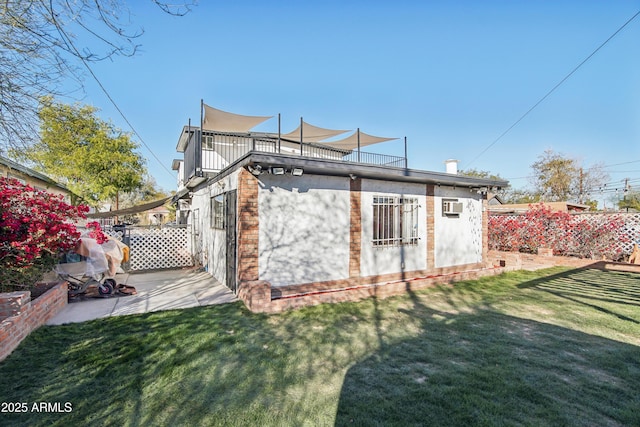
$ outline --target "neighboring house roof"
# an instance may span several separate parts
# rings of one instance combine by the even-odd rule
[[[591,206],[565,201],[560,202],[544,202],[544,205],[548,207],[553,211],[568,212],[580,212],[589,210]],[[490,205],[489,209],[491,212],[500,213],[516,213],[525,212],[531,209],[531,207],[538,205],[538,203],[528,204],[510,204]]]
[[[491,195],[491,193],[488,197],[488,203],[490,206],[493,205],[503,205],[504,203],[500,196],[496,194],[497,195]]]
[[[65,186],[57,182],[51,178],[41,173],[13,161],[4,157],[0,156],[0,164],[5,166],[11,170],[15,170],[20,172],[26,175],[44,182],[52,186],[58,187],[59,189],[71,194],[72,192]]]

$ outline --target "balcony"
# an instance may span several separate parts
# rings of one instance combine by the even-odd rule
[[[356,164],[374,165],[401,168],[407,168],[407,158],[403,157],[365,152],[358,149],[346,149],[336,148],[320,143],[304,143],[280,137],[278,135],[263,133],[236,133],[209,131],[194,127],[185,127],[181,136],[178,146],[178,151],[184,151],[184,182],[189,183],[196,179],[216,175],[237,160],[251,152],[260,153],[274,153],[300,156],[302,158],[321,159]]]

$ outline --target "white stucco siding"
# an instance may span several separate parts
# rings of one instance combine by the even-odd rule
[[[264,174],[259,177],[258,207],[259,217],[259,277],[275,286],[344,279],[349,276],[349,247],[350,213],[349,178],[307,175],[295,178],[289,174],[278,176]]]
[[[409,271],[423,270],[427,268],[426,246],[427,242],[426,229],[426,186],[422,184],[404,183],[364,179],[362,183],[361,204],[362,231],[361,246],[361,276],[368,276]],[[418,199],[418,233],[419,239],[416,245],[394,246],[373,246],[374,217],[373,198],[377,196],[404,197],[413,197]]]
[[[189,221],[191,232],[192,253],[197,256],[197,236],[193,233],[200,233],[201,237],[202,257],[203,264],[209,273],[219,281],[225,284],[226,276],[226,231],[212,228],[211,217],[211,198],[224,193],[237,189],[238,170],[215,183],[194,193],[191,204],[191,212]],[[198,224],[194,224],[194,220],[197,216]],[[198,214],[193,213],[197,208]]]
[[[469,189],[445,187],[435,187],[435,219],[434,223],[435,255],[435,266],[438,268],[477,263],[482,262],[482,197],[476,191],[470,192]],[[462,204],[462,212],[457,216],[443,216],[442,205],[443,199],[453,199]]]

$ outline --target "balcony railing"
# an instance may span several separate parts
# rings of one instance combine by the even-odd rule
[[[205,173],[217,173],[250,152],[290,154],[308,158],[324,159],[352,163],[377,165],[401,168],[407,168],[407,159],[403,157],[352,150],[339,149],[319,144],[303,143],[282,139],[268,135],[219,133],[204,131],[201,141],[199,137],[200,130],[196,130],[192,134],[184,151],[185,183],[193,176],[201,176]]]

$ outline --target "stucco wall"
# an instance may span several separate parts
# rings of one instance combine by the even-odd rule
[[[475,191],[471,192],[466,188],[459,188],[443,187],[435,187],[435,267],[438,268],[482,262],[482,196]],[[442,216],[442,200],[446,198],[458,199],[463,205],[463,210],[458,217],[452,216]]]
[[[212,228],[211,225],[211,198],[217,195],[222,194],[237,189],[238,170],[217,182],[196,192],[192,198],[191,213],[189,220],[191,233],[190,238],[193,245],[194,238],[193,233],[196,227],[193,223],[193,211],[198,208],[199,224],[202,241],[202,252],[203,264],[209,273],[219,281],[225,284],[226,276],[226,231]],[[195,248],[192,248],[192,253],[196,253]]]
[[[361,255],[361,276],[368,276],[409,271],[423,270],[427,269],[426,245],[427,241],[426,232],[426,188],[424,184],[416,184],[363,179],[362,184],[361,202],[362,222]],[[419,206],[418,213],[418,233],[419,239],[417,245],[405,246],[392,246],[376,247],[372,245],[373,235],[373,200],[374,196],[404,196],[417,198]]]
[[[273,287],[296,284],[344,279],[349,277],[349,246],[350,212],[349,178],[306,175],[294,177],[289,174],[278,176],[264,174],[259,177],[258,211],[259,215],[259,279],[269,281]]]

